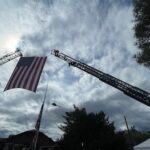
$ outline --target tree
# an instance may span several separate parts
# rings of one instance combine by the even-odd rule
[[[60,128],[64,133],[64,135],[60,142],[62,147],[62,149],[67,150],[113,150],[111,149],[120,150],[126,150],[126,145],[124,135],[121,133],[115,133],[115,128],[113,122],[109,122],[108,117],[107,118],[103,111],[95,114],[93,113],[87,113],[85,108],[79,109],[78,107],[74,107],[75,110],[71,112],[66,112],[65,116],[64,117],[65,120],[64,125],[60,126]]]
[[[148,0],[133,0],[134,4],[134,10],[135,26],[134,25],[135,36],[137,40],[136,44],[141,50],[135,57],[138,63],[143,64],[146,66],[150,67],[150,1]]]

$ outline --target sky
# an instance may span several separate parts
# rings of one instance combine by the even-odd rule
[[[137,129],[142,130],[150,130],[150,111],[149,107],[125,95],[120,91],[100,81],[96,78],[76,68],[71,67],[64,61],[50,54],[52,49],[57,49],[61,52],[85,63],[106,73],[116,77],[128,83],[138,87],[148,92],[150,84],[149,77],[150,70],[141,65],[137,64],[133,57],[139,50],[135,45],[134,31],[133,29],[134,25],[133,8],[131,0],[96,0],[92,1],[86,0],[11,0],[0,0],[0,50],[0,57],[10,52],[14,52],[17,47],[21,49],[23,56],[47,56],[48,58],[43,70],[36,93],[22,89],[13,89],[3,92],[6,85],[19,59],[19,57],[0,66],[0,137],[7,137],[11,134],[17,134],[27,130],[33,130],[43,101],[47,83],[48,81],[48,90],[40,130],[55,140],[62,137],[64,133],[58,128],[64,121],[63,116],[66,111],[73,111],[73,104],[80,108],[86,107],[87,112],[95,112],[104,111],[111,121],[113,121],[117,131],[126,129],[125,125],[124,116],[127,118],[129,127],[133,126]],[[57,107],[50,105],[54,102],[59,106]]]

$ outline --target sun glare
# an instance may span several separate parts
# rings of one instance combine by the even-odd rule
[[[8,37],[8,38],[6,42],[6,46],[5,44],[6,48],[7,49],[10,51],[14,51],[17,47],[19,40],[20,39],[16,36],[12,36]]]

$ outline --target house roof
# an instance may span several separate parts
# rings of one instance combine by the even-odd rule
[[[3,141],[4,141],[8,138],[0,138],[0,142]]]
[[[18,144],[29,145],[31,144],[36,131],[37,130],[28,130],[30,131],[26,131],[16,135],[13,135],[9,136],[8,140],[7,138],[7,143],[13,143]],[[46,135],[44,133],[40,132],[39,131],[38,142],[37,141],[38,145],[43,146],[41,145],[46,146],[44,145],[49,146],[50,146],[54,145],[54,141]]]

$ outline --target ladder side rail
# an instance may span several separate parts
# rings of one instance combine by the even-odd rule
[[[97,72],[94,71],[96,70],[91,70],[88,68],[85,67],[87,66],[82,66],[82,64],[76,64],[72,65],[74,66],[90,74],[91,74],[96,77],[103,81],[104,81],[110,84],[116,88],[120,89],[118,90],[126,91],[124,90],[128,88],[129,90],[129,87],[127,87],[123,84],[122,84],[119,82],[116,81],[118,80],[114,80],[110,78],[109,79],[107,75],[106,77],[106,74],[102,72],[100,74]]]
[[[6,54],[2,57],[1,56],[0,60],[7,57],[11,56],[11,55],[15,53],[13,52]]]
[[[69,64],[82,70],[98,78],[102,81],[122,91],[127,95],[138,100],[139,101],[149,106],[150,106],[150,100],[149,93],[145,91],[131,85],[110,75],[109,75],[98,70],[79,61],[72,58],[62,53],[58,53],[60,52],[58,50],[56,54],[54,50],[52,54],[61,59],[68,62]]]
[[[87,68],[92,69],[90,70],[95,71],[100,74],[103,75],[108,76],[106,77],[113,81],[117,82],[117,83],[122,85],[123,86],[130,88],[132,88],[132,89],[141,93],[149,95],[149,93],[143,90],[138,88],[138,87],[133,86],[117,78],[115,78],[115,77],[105,73],[90,66],[89,66],[86,64],[79,62],[77,62],[83,65]]]
[[[116,81],[114,82],[120,82],[118,83],[122,84],[126,83],[122,81],[117,79],[117,78],[114,77],[102,72],[101,71],[94,68],[90,66],[86,65],[86,64],[79,61],[70,57],[69,56],[62,53],[58,53],[60,52],[56,50],[56,54],[54,49],[52,52],[53,56],[54,54],[57,58],[58,57],[63,60],[69,63],[69,65],[72,65],[72,67],[74,63],[75,63],[79,64],[77,65],[82,64],[82,66],[88,68],[93,71],[99,73],[99,74],[107,76],[111,81],[112,79]]]
[[[113,81],[114,80],[115,82],[119,82],[117,83],[122,85],[122,86],[130,88],[135,91],[143,94],[149,95],[149,93],[143,90],[138,88],[138,87],[133,86],[119,79],[115,78],[115,77],[108,74],[104,73],[101,71],[90,66],[75,59],[70,57],[69,56],[62,53],[58,53],[58,57],[68,62],[70,66],[71,65],[74,63],[78,63],[84,65],[82,66],[86,66],[86,68],[88,68],[94,71],[95,71],[100,74],[103,75],[107,76],[109,79]]]
[[[113,77],[112,79],[107,77],[105,73],[101,73],[103,74],[98,74],[98,77],[100,80],[105,80],[105,82],[106,82],[112,86],[118,88],[118,89],[124,91],[122,92],[126,92],[128,89],[129,92],[132,91],[132,93],[136,93],[138,95],[143,95],[141,96],[145,95],[147,97],[149,93],[148,93],[144,91],[143,93],[143,90],[138,90],[134,89],[137,87],[132,87],[132,85],[128,86],[130,87],[126,86],[126,84],[122,84],[121,82],[117,82],[117,80],[113,80]],[[94,72],[93,69],[91,73],[91,71],[88,71],[89,73],[95,76],[97,76]],[[84,71],[87,71],[87,69],[84,69]],[[79,66],[78,64],[77,66]],[[123,83],[125,83],[124,81]]]
[[[17,57],[22,56],[22,54],[19,50],[14,53],[10,53],[7,55],[6,55],[0,59],[0,65],[1,65],[8,62],[9,61],[15,59]]]
[[[143,90],[129,84],[123,81],[112,76],[102,72],[101,71],[94,68],[90,66],[88,66],[88,65],[81,62],[66,55],[62,53],[58,53],[60,52],[58,50],[56,55],[55,51],[54,49],[53,54],[54,55],[62,59],[63,60],[67,61],[69,64],[69,65],[73,65],[74,63],[81,64],[83,65],[81,66],[91,69],[93,71],[95,71],[100,74],[103,75],[107,76],[111,81],[117,82],[117,83],[122,85],[123,86],[127,88],[129,88],[135,91],[135,92],[139,92],[140,93],[148,96],[149,94],[149,93]]]
[[[96,77],[100,79],[98,80],[100,80],[120,90],[125,94],[139,101],[140,102],[141,102],[149,106],[150,106],[150,98],[145,95],[130,89],[131,88],[127,88],[121,85],[122,84],[117,84],[117,81],[115,85],[114,83],[112,84],[110,79],[109,79],[105,76],[100,75],[102,74],[97,74],[97,72],[93,72],[93,70],[91,73],[91,70],[85,68],[75,64],[74,67],[76,67]]]
[[[7,54],[5,54],[2,58],[1,56],[0,61],[2,59],[10,56],[18,53],[19,54],[21,54],[20,50],[16,50],[15,52],[11,52]]]
[[[88,65],[77,60],[70,57],[69,56],[62,53],[58,53],[58,57],[68,62],[70,66],[71,65],[75,63],[82,65],[81,64],[83,65],[81,66],[91,69],[93,71],[94,71],[102,75],[107,76],[107,78],[108,78],[113,82],[117,82],[117,83],[122,85],[123,86],[127,88],[129,88],[135,91],[136,92],[138,92],[144,94],[149,95],[149,93],[143,90],[129,84],[119,79],[115,78],[115,77],[108,74],[104,73],[103,72]]]
[[[141,93],[144,94],[149,95],[149,93],[143,90],[138,88],[138,87],[133,86],[119,79],[115,78],[115,77],[105,73],[90,66],[89,66],[86,64],[78,62],[79,63],[85,65],[83,66],[92,70],[92,71],[96,71],[98,73],[102,75],[107,76],[107,79],[108,77],[111,81],[118,82],[116,83],[120,84],[125,87],[131,88],[131,89]]]

